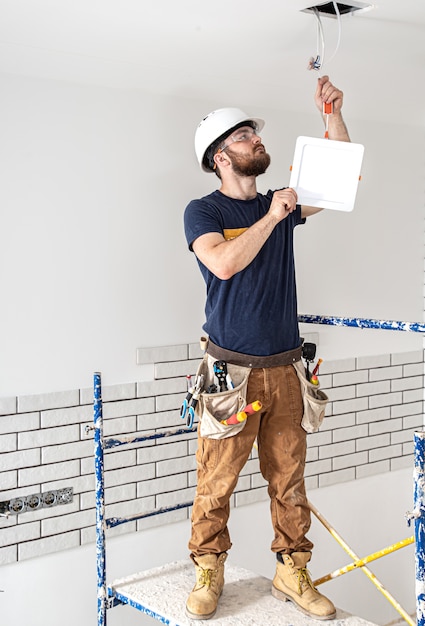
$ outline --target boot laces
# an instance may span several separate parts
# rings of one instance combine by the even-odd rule
[[[201,572],[199,578],[199,584],[202,585],[206,585],[208,589],[209,588],[211,587],[213,582],[214,582],[214,578],[217,571],[218,570],[206,569],[202,569],[201,567]]]
[[[312,590],[317,591],[312,582],[307,568],[299,568],[297,573],[298,583],[298,592],[300,595],[310,587]]]

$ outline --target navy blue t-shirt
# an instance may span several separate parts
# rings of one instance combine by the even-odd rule
[[[218,279],[205,265],[198,261],[207,288],[206,321],[203,328],[215,344],[230,350],[250,355],[267,356],[296,348],[300,345],[297,315],[297,302],[293,248],[293,231],[295,226],[306,221],[301,218],[301,208],[298,204],[296,210],[278,223],[256,257],[246,268],[227,280]],[[191,250],[194,241],[202,235],[212,232],[220,232],[226,240],[236,237],[263,217],[268,212],[274,192],[269,190],[266,195],[258,193],[253,200],[238,200],[227,197],[217,190],[207,196],[190,202],[185,211],[184,220],[186,239]]]

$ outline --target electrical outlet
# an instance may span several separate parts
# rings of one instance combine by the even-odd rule
[[[15,498],[9,501],[9,510],[11,513],[18,514],[24,512],[26,508],[26,499],[24,498]]]
[[[55,491],[49,491],[42,494],[42,499],[44,508],[45,507],[51,507],[56,505],[57,501],[57,492]]]
[[[73,487],[68,487],[57,490],[51,490],[47,492],[34,494],[24,497],[19,497],[6,501],[0,502],[0,514],[4,515],[13,514],[17,515],[26,512],[34,511],[43,508],[50,508],[54,506],[71,503],[73,500]]]
[[[36,510],[43,507],[42,495],[40,494],[34,494],[32,495],[27,497],[26,500],[26,507],[28,511],[31,510]]]

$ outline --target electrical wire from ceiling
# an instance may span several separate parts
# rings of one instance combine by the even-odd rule
[[[316,53],[316,57],[311,57],[309,63],[308,70],[322,71],[325,63],[325,37],[322,21],[317,7],[313,7],[312,9],[317,20],[317,34]],[[326,62],[328,64],[334,59],[339,49],[341,40],[342,28],[341,14],[340,13],[337,2],[333,0],[332,4],[333,4],[337,18],[338,26],[338,31],[336,47],[330,58]]]

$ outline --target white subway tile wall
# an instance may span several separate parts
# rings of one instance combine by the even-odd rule
[[[0,399],[0,502],[17,497],[73,486],[73,501],[67,504],[0,518],[0,565],[72,548],[95,541],[94,449],[92,423],[92,388]],[[346,359],[322,364],[320,371],[321,387],[330,397],[325,420],[319,432],[309,435],[306,474],[307,490],[413,466],[413,432],[423,426],[424,353],[413,352]],[[105,452],[106,516],[126,517],[190,501],[194,498],[196,479],[196,432],[111,449]],[[195,373],[202,354],[198,344],[139,349],[136,356],[139,364],[154,364],[155,380],[109,386],[102,389],[105,437],[131,437],[180,428],[184,425],[179,415],[181,403],[186,394],[186,375]],[[266,484],[259,470],[257,452],[254,448],[238,482],[232,501],[234,507],[268,499]],[[191,515],[190,507],[149,517],[118,526],[107,532],[113,536],[187,519]]]

